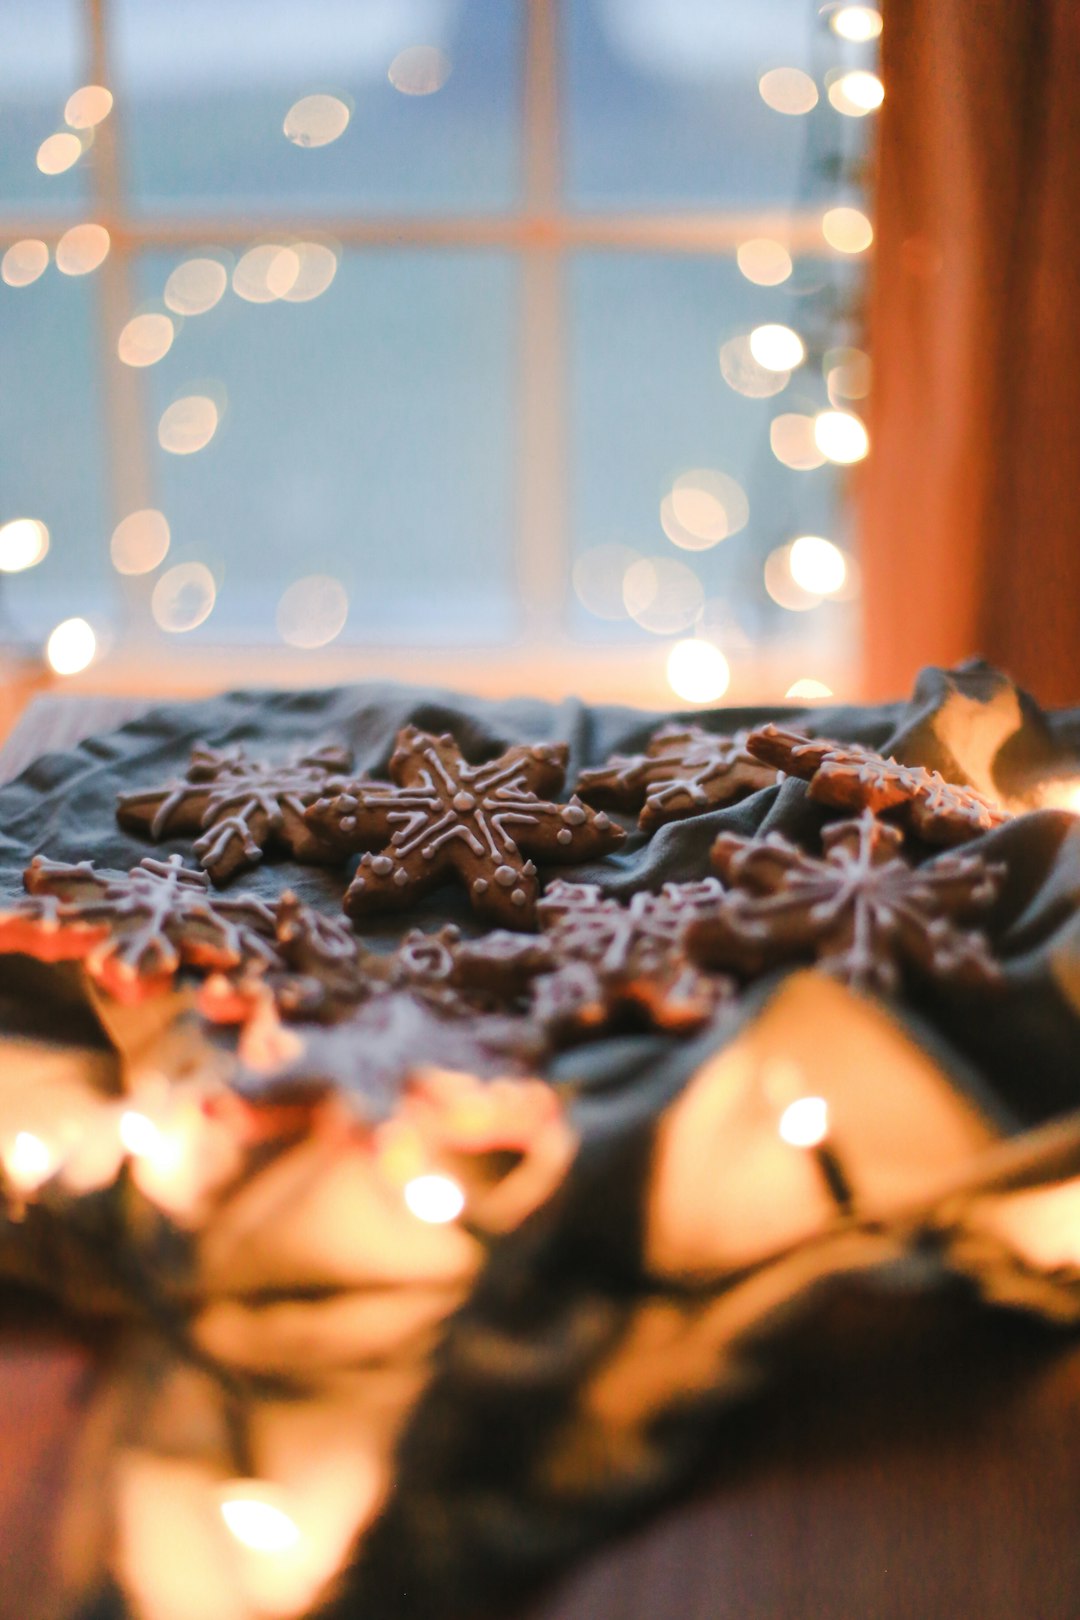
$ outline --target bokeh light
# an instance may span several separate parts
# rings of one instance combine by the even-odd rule
[[[462,1212],[465,1206],[465,1195],[459,1184],[446,1174],[431,1173],[414,1177],[404,1186],[403,1195],[407,1207],[414,1216],[428,1224],[446,1224],[456,1219]]]
[[[316,148],[330,144],[343,134],[350,120],[350,111],[347,105],[337,97],[327,94],[315,94],[300,99],[291,106],[283,122],[284,133],[293,144],[302,148]]]
[[[445,85],[452,71],[452,60],[440,47],[428,45],[416,45],[403,50],[395,56],[388,70],[389,81],[400,93],[412,96],[425,96],[435,93]]]
[[[43,141],[39,147],[36,156],[37,167],[44,175],[53,176],[66,172],[77,162],[83,151],[83,144],[78,135],[66,131],[52,134]]]
[[[326,243],[304,241],[292,244],[288,251],[297,260],[297,269],[287,288],[277,295],[288,301],[296,303],[311,301],[327,290],[336,275],[339,262],[338,254]],[[280,261],[268,274],[268,285],[272,288],[283,285],[290,267]]]
[[[689,627],[695,620],[703,604],[704,592],[698,576],[685,564],[666,557],[645,557],[631,564],[623,578],[623,598],[627,613],[642,628],[656,634],[669,635]]]
[[[805,358],[805,345],[797,333],[783,324],[767,323],[754,328],[749,337],[750,353],[756,362],[770,372],[790,374]]]
[[[36,519],[22,517],[6,521],[0,528],[0,572],[12,573],[21,572],[34,566],[44,558],[49,548],[49,531],[44,523]]]
[[[623,595],[623,582],[628,569],[642,557],[634,548],[615,542],[607,542],[588,548],[572,565],[572,583],[579,601],[595,617],[605,620],[619,620],[627,616]]]
[[[45,242],[35,238],[27,238],[16,242],[7,249],[0,264],[0,276],[8,286],[21,287],[32,284],[44,273],[49,261],[49,251]]]
[[[123,575],[140,575],[150,572],[159,566],[167,554],[170,543],[170,527],[164,514],[157,509],[150,508],[133,511],[116,526],[110,541],[110,555],[114,568]]]
[[[755,284],[765,286],[780,285],[792,275],[793,263],[787,248],[781,243],[769,238],[751,238],[737,248],[736,259],[738,267],[745,278]]]
[[[300,272],[300,258],[294,251],[279,244],[267,243],[257,245],[243,254],[233,270],[232,283],[234,292],[246,301],[259,304],[272,302],[285,296],[295,284]]]
[[[71,228],[62,235],[56,247],[55,259],[58,270],[67,275],[76,276],[90,273],[100,266],[108,254],[110,246],[109,232],[103,226],[93,223],[84,223]]]
[[[292,646],[303,649],[314,649],[331,643],[341,632],[346,622],[349,605],[347,592],[339,581],[330,576],[310,575],[294,581],[284,592],[279,602],[276,617],[277,629],[283,641]]]
[[[183,396],[171,404],[162,415],[158,427],[158,441],[162,448],[171,454],[184,455],[195,453],[205,447],[215,435],[219,419],[218,409],[213,400],[205,395]]]
[[[781,67],[766,72],[759,77],[758,86],[762,98],[771,109],[787,115],[800,115],[808,113],[818,102],[818,91],[813,79],[799,68]]]
[[[193,316],[207,312],[219,302],[228,284],[228,274],[224,265],[215,259],[200,257],[185,261],[174,269],[168,278],[164,291],[164,301],[169,309],[182,316]]]
[[[812,416],[800,413],[785,413],[774,418],[770,426],[770,446],[775,457],[784,465],[794,470],[813,470],[823,465],[827,459],[816,443],[814,435],[815,420]]]
[[[823,370],[830,401],[835,405],[839,399],[860,399],[869,395],[871,384],[871,363],[869,355],[856,347],[839,347],[826,351],[823,361]]]
[[[705,639],[691,638],[679,641],[672,649],[667,659],[667,679],[674,693],[687,702],[702,704],[716,701],[729,689],[731,674],[727,659],[713,643]]]
[[[852,254],[864,252],[873,243],[874,233],[870,220],[862,211],[854,207],[840,206],[825,211],[822,220],[822,233],[827,243],[838,252]]]
[[[258,1480],[235,1480],[221,1488],[219,1502],[222,1519],[233,1538],[251,1551],[263,1554],[285,1553],[295,1547],[301,1538],[300,1529],[284,1506],[285,1497],[282,1493]]]
[[[815,442],[827,459],[837,464],[850,464],[865,458],[869,450],[869,436],[865,425],[860,418],[851,412],[833,409],[819,413],[815,418],[814,431]]]
[[[834,696],[833,691],[827,684],[813,677],[802,677],[793,682],[786,691],[785,697],[799,701],[818,701]]]
[[[159,361],[170,349],[175,333],[173,322],[167,315],[156,313],[145,313],[132,318],[124,327],[119,336],[117,350],[120,361],[134,367],[146,367]]]
[[[49,636],[46,646],[46,659],[56,674],[65,676],[77,674],[87,668],[94,659],[97,649],[97,641],[93,629],[83,617],[73,617],[59,623]]]
[[[842,590],[848,575],[844,553],[832,542],[820,536],[804,535],[794,540],[790,545],[788,566],[795,583],[811,594],[831,596]]]
[[[861,117],[877,109],[884,99],[884,88],[880,79],[872,71],[858,69],[847,72],[834,79],[828,89],[828,99],[835,109],[846,116]]]
[[[766,558],[763,569],[763,579],[767,593],[776,604],[787,611],[796,612],[811,610],[819,606],[822,600],[820,595],[806,590],[793,579],[790,566],[790,544],[773,549]]]
[[[686,550],[705,550],[742,529],[749,520],[749,504],[744,490],[734,479],[716,469],[696,469],[680,475],[661,503],[660,516],[664,532],[672,543]]]
[[[882,33],[882,16],[875,8],[860,4],[843,5],[833,12],[829,18],[830,26],[839,37],[854,43],[867,43]]]
[[[67,125],[74,129],[90,129],[101,123],[108,115],[113,105],[113,94],[105,87],[98,85],[87,85],[79,88],[69,96],[64,109],[64,118]]]
[[[778,1128],[781,1138],[790,1145],[802,1148],[812,1148],[825,1140],[829,1130],[828,1107],[826,1100],[818,1096],[805,1096],[794,1101],[786,1107],[780,1117]]]
[[[155,621],[161,629],[169,633],[185,633],[204,623],[212,611],[215,604],[217,590],[214,578],[209,569],[203,563],[189,562],[170,568],[155,584],[151,599],[151,611]]]
[[[733,390],[747,398],[759,399],[770,397],[782,391],[788,384],[791,374],[790,370],[774,371],[760,364],[753,356],[748,336],[741,336],[726,341],[719,350],[719,365],[724,380]]]

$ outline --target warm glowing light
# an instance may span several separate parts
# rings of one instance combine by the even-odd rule
[[[151,599],[151,611],[154,619],[161,629],[169,633],[185,633],[201,625],[209,616],[215,604],[217,589],[214,577],[203,563],[191,562],[177,565],[166,571],[155,584]]]
[[[801,1148],[812,1148],[824,1141],[829,1130],[828,1107],[826,1100],[819,1096],[805,1096],[794,1101],[785,1108],[779,1119],[778,1130],[782,1139],[790,1145]]]
[[[865,251],[872,243],[874,236],[872,224],[866,215],[858,208],[842,206],[827,210],[822,217],[822,233],[827,243],[837,251],[847,254],[855,254]]]
[[[704,592],[697,575],[686,565],[673,559],[662,558],[642,558],[629,566],[623,580],[623,599],[627,613],[641,627],[655,634],[669,635],[689,627],[695,620],[703,604]]]
[[[818,92],[813,79],[802,70],[786,67],[771,70],[761,75],[757,84],[762,98],[771,109],[787,115],[800,115],[808,113],[818,103]]]
[[[89,129],[99,124],[107,117],[113,106],[113,95],[107,88],[97,85],[86,85],[76,90],[67,100],[64,111],[65,122],[73,129]]]
[[[832,82],[828,89],[828,99],[834,108],[846,116],[861,117],[877,109],[884,99],[884,87],[877,75],[867,70],[853,70],[843,74]]]
[[[1080,779],[1051,781],[1043,786],[1039,798],[1040,808],[1067,810],[1080,816]]]
[[[296,283],[300,270],[300,260],[295,252],[278,244],[267,243],[256,246],[242,255],[233,272],[232,285],[238,296],[252,303],[268,303],[284,297]]]
[[[855,43],[865,43],[881,35],[883,25],[881,14],[872,7],[860,4],[842,5],[829,17],[830,27],[839,37]]]
[[[162,511],[154,509],[140,509],[130,514],[116,526],[110,541],[110,554],[113,565],[122,575],[138,575],[147,573],[159,566],[168,552],[170,541],[170,527]]]
[[[58,1156],[48,1144],[35,1134],[24,1130],[17,1133],[11,1143],[4,1148],[2,1156],[3,1169],[9,1182],[21,1193],[30,1193],[40,1187],[54,1172],[58,1165]]]
[[[279,634],[287,644],[304,649],[314,649],[331,643],[341,632],[346,622],[349,605],[347,593],[339,581],[330,576],[312,575],[297,580],[285,590],[278,604],[276,619]]]
[[[798,612],[809,610],[820,606],[822,599],[818,594],[807,591],[793,579],[790,568],[790,545],[785,545],[770,552],[765,561],[763,572],[764,584],[769,595],[776,604],[787,611]]]
[[[789,549],[789,569],[794,582],[809,593],[824,596],[834,595],[842,589],[847,577],[847,569],[844,554],[834,543],[822,537],[805,535],[794,540]]]
[[[286,288],[284,284],[290,268],[286,261],[280,260],[269,269],[267,281],[270,288],[284,287],[276,296],[295,303],[310,301],[319,296],[330,286],[337,272],[339,260],[337,253],[325,243],[305,241],[292,244],[287,251],[296,261],[297,269]]]
[[[606,620],[618,620],[626,617],[626,609],[623,597],[623,581],[629,567],[640,559],[640,553],[625,545],[612,542],[598,545],[587,550],[575,561],[572,571],[572,582],[579,601],[593,616]]]
[[[793,682],[786,692],[784,697],[799,700],[814,701],[831,697],[835,694],[826,683],[811,677],[802,677]]]
[[[839,347],[826,352],[823,361],[823,370],[830,401],[835,405],[841,399],[858,399],[866,397],[870,393],[871,379],[871,364],[869,355],[855,347]]]
[[[749,336],[750,353],[759,364],[770,372],[790,372],[805,360],[805,346],[799,335],[790,328],[779,324],[764,324],[753,329]]]
[[[37,239],[21,239],[6,250],[0,263],[0,276],[7,285],[14,287],[23,287],[31,284],[41,276],[48,265],[49,253],[46,243]]]
[[[343,134],[350,120],[350,111],[346,104],[338,98],[327,94],[316,94],[302,98],[291,106],[284,119],[283,130],[288,139],[300,148],[315,148],[330,144]]]
[[[835,409],[819,413],[815,418],[814,429],[815,443],[828,460],[841,464],[850,464],[865,458],[869,450],[869,436],[863,421],[853,413]]]
[[[704,639],[693,638],[679,641],[672,649],[667,660],[667,677],[672,690],[681,698],[691,703],[702,704],[716,701],[726,692],[730,684],[731,673],[727,659],[714,644]]]
[[[678,476],[670,493],[663,498],[660,510],[661,526],[672,543],[686,550],[704,550],[742,529],[749,520],[749,504],[745,493],[739,484],[727,475],[713,469],[696,469]]]
[[[163,1145],[163,1134],[157,1125],[146,1115],[136,1110],[128,1109],[121,1114],[118,1129],[120,1140],[126,1151],[134,1157],[151,1158],[160,1153]]]
[[[250,1550],[269,1555],[290,1551],[299,1542],[301,1533],[296,1523],[282,1505],[284,1494],[258,1480],[237,1480],[221,1488],[220,1511],[227,1528],[235,1539]]]
[[[121,361],[133,367],[144,367],[154,364],[167,353],[172,344],[175,332],[172,320],[166,315],[158,313],[147,313],[131,318],[123,328],[118,338],[118,355]]]
[[[49,531],[45,524],[35,519],[17,517],[0,526],[0,572],[12,573],[21,572],[34,566],[44,558],[49,548]]]
[[[219,422],[218,410],[213,400],[206,396],[194,395],[180,398],[167,407],[159,422],[157,439],[163,450],[176,455],[193,454],[205,447],[213,437]]]
[[[812,470],[824,465],[826,458],[816,444],[814,434],[814,417],[798,413],[785,413],[774,418],[770,426],[770,445],[773,453],[782,464],[794,470]]]
[[[791,375],[789,370],[775,371],[760,364],[752,355],[749,337],[741,336],[729,340],[720,347],[719,356],[721,374],[732,389],[746,397],[755,399],[771,397],[786,387]]]
[[[73,276],[87,274],[99,267],[109,252],[110,240],[108,231],[102,226],[92,223],[86,223],[73,227],[64,233],[57,244],[55,258],[57,267],[62,273]]]
[[[185,316],[199,315],[214,307],[222,297],[228,284],[228,276],[225,267],[216,260],[208,258],[196,258],[180,263],[169,276],[164,289],[164,303],[175,313]]]
[[[56,674],[65,676],[76,674],[87,668],[94,659],[97,649],[96,636],[89,623],[81,617],[74,617],[63,621],[51,632],[46,645],[46,659]]]
[[[431,1224],[446,1224],[456,1219],[462,1212],[465,1206],[464,1192],[457,1182],[445,1174],[431,1173],[415,1177],[406,1184],[403,1191],[404,1200],[411,1213],[421,1220]]]
[[[739,270],[748,280],[758,285],[769,286],[779,285],[788,279],[792,273],[793,265],[789,252],[780,242],[767,238],[753,238],[741,244],[737,249],[736,258]]]
[[[78,136],[69,132],[58,132],[46,138],[38,149],[36,157],[37,168],[44,174],[51,176],[65,172],[77,162],[83,151],[83,144]]]
[[[418,45],[402,50],[393,60],[388,71],[389,81],[400,93],[413,96],[423,96],[435,93],[447,82],[452,70],[452,62],[448,55],[436,46]]]

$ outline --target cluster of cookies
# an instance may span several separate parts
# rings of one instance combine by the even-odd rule
[[[580,775],[573,795],[561,801],[568,751],[562,745],[520,745],[483,764],[467,763],[453,738],[406,727],[398,735],[385,781],[353,776],[348,755],[327,747],[278,765],[198,747],[183,780],[120,796],[120,824],[154,839],[192,833],[199,871],[177,857],[144,860],[127,874],[36,858],[25,875],[27,897],[0,911],[0,948],[50,960],[77,959],[112,996],[131,1002],[166,988],[184,967],[213,972],[200,997],[207,1017],[244,1026],[272,1018],[347,1032],[386,1026],[388,998],[403,998],[429,1022],[467,1024],[477,1048],[526,1065],[552,1045],[628,1021],[676,1031],[698,1029],[756,975],[788,963],[810,962],[860,988],[893,992],[908,971],[978,986],[993,983],[999,971],[976,924],[999,892],[1004,870],[978,854],[950,849],[916,865],[904,857],[906,835],[925,845],[959,845],[1005,821],[1006,813],[974,790],[867,750],[770,725],[724,737],[694,726],[665,725],[638,756],[618,756]],[[608,811],[636,818],[640,832],[736,802],[786,777],[804,778],[810,800],[848,814],[825,827],[819,856],[775,834],[749,839],[722,832],[712,848],[713,872],[620,902],[589,882],[541,881],[539,867],[601,861],[627,838],[627,830]],[[327,916],[286,893],[274,908],[256,897],[214,892],[271,850],[304,862],[342,865],[359,853],[340,917]],[[402,912],[428,891],[456,880],[488,932],[469,938],[453,927],[411,933],[388,955],[366,949],[352,924],[379,912]]]

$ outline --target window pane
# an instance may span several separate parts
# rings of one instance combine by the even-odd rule
[[[173,538],[166,569],[193,560],[208,567],[217,583],[217,603],[195,638],[275,642],[281,596],[298,579],[326,576],[342,585],[350,606],[342,639],[410,644],[488,642],[513,630],[514,429],[516,265],[499,254],[391,252],[345,255],[330,288],[310,302],[246,303],[230,292],[209,312],[187,320],[167,356],[144,373],[154,434],[167,408],[182,397],[209,400],[220,413],[220,424],[205,447],[189,454],[167,453],[155,444],[156,479]],[[155,254],[139,266],[143,292],[158,298],[178,259]]]
[[[135,207],[144,212],[226,213],[239,207],[274,213],[368,209],[400,212],[504,209],[517,195],[522,6],[517,0],[491,5],[442,0],[188,0],[115,0],[113,51],[129,144],[128,173]],[[314,142],[336,137],[306,149],[287,138],[283,126],[291,107],[311,96],[333,97],[350,116],[342,133],[326,103],[298,111],[293,135]]]
[[[88,170],[93,162],[92,144],[72,168],[46,175],[38,168],[37,153],[49,136],[67,130],[63,115],[68,98],[85,81],[88,53],[83,35],[83,6],[75,0],[0,0],[0,210],[7,214],[43,216],[79,208],[88,196]]]

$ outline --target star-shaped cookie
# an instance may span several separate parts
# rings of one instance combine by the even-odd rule
[[[604,765],[581,772],[575,790],[589,804],[626,811],[639,810],[639,827],[649,832],[661,824],[733,803],[777,781],[779,772],[747,751],[745,730],[729,735],[709,733],[700,726],[669,723],[656,731],[641,754],[612,756]]]

